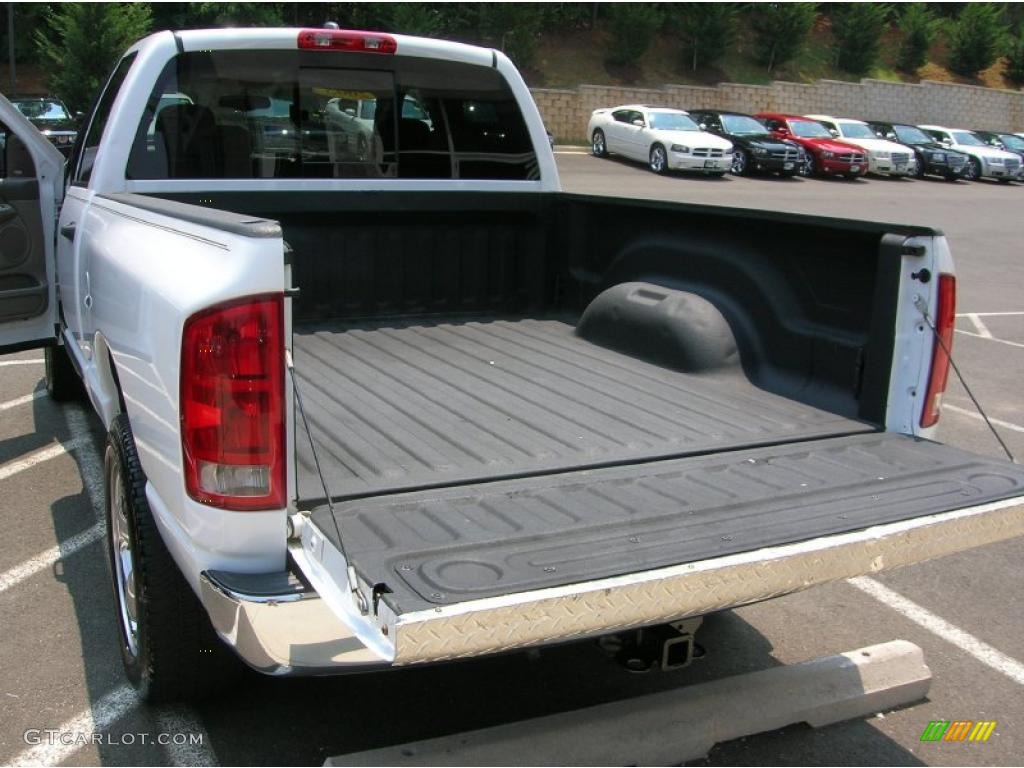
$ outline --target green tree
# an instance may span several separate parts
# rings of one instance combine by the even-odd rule
[[[903,38],[899,51],[897,65],[904,72],[915,73],[926,63],[928,52],[937,32],[938,22],[930,8],[925,3],[912,3],[902,7],[902,15],[900,21],[900,27],[903,33]]]
[[[1024,84],[1024,30],[1022,30],[1012,39],[1007,47],[1007,62],[1005,76],[1013,83],[1019,86]]]
[[[149,32],[151,25],[151,11],[148,3],[69,3],[56,5],[47,15],[46,25],[34,33],[41,62],[50,69],[49,87],[75,110],[87,108],[120,56],[130,45]]]
[[[836,46],[836,63],[842,69],[854,75],[866,75],[877,61],[881,50],[882,38],[887,26],[891,10],[889,4],[869,2],[837,4],[832,14],[832,29]]]
[[[186,28],[220,27],[227,26],[252,27],[284,26],[283,3],[241,2],[196,2],[186,4],[186,15],[181,27]]]
[[[969,3],[953,25],[950,40],[949,66],[951,70],[963,76],[972,77],[993,64],[1000,55],[1005,44],[1005,28],[1001,15],[1001,9],[994,3]]]
[[[790,3],[783,2],[756,4],[753,8],[751,23],[755,38],[755,51],[757,59],[768,68],[769,72],[795,58],[801,51],[817,17],[816,5],[812,3]]]
[[[714,65],[721,59],[734,37],[736,29],[737,9],[734,4],[713,2],[705,3],[691,3],[672,5],[672,17],[682,44],[681,48],[684,65],[696,70],[701,67]]]
[[[609,59],[612,63],[620,65],[635,63],[648,49],[662,22],[662,16],[657,7],[650,3],[613,3],[608,8],[608,20],[611,36]]]
[[[390,26],[396,33],[429,37],[437,37],[442,35],[446,32],[445,18],[443,10],[430,4],[414,2],[401,2],[391,5],[391,22]]]
[[[489,2],[479,4],[479,30],[483,38],[502,50],[521,68],[528,68],[533,64],[535,53],[544,19],[544,3]]]

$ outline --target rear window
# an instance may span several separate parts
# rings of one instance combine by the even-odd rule
[[[538,165],[522,113],[502,76],[492,68],[432,60],[353,53],[310,51],[226,51],[183,53],[171,61],[159,77],[135,136],[126,174],[131,179],[222,178],[332,178],[539,179]]]

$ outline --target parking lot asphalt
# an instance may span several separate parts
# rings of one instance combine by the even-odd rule
[[[277,680],[252,675],[224,697],[187,708],[150,708],[139,705],[122,678],[99,519],[103,438],[97,419],[82,405],[57,405],[41,394],[43,369],[38,351],[0,357],[0,519],[5,531],[0,552],[0,763],[69,763],[87,765],[320,764],[326,757],[535,717],[811,658],[899,638],[920,644],[935,677],[927,700],[893,712],[819,729],[798,726],[717,746],[701,764],[1019,765],[1024,742],[1024,540],[1014,540],[852,583],[843,582],[709,617],[697,638],[707,653],[683,671],[634,675],[609,660],[592,642],[433,668],[329,679]],[[772,209],[941,227],[950,239],[959,274],[959,314],[954,353],[974,391],[1014,452],[1024,458],[1024,273],[1019,228],[1024,186],[871,179],[856,182],[655,176],[640,166],[578,154],[558,154],[563,184],[568,191]],[[947,395],[939,439],[974,452],[998,455],[1000,450],[958,382]],[[920,736],[930,720],[997,720],[995,734],[985,743],[921,743]],[[31,729],[103,734],[100,743],[28,744],[23,735]],[[160,733],[187,734],[202,744],[154,744]],[[515,764],[516,755],[498,755],[495,762]]]

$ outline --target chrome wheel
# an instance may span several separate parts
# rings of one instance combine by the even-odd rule
[[[800,166],[799,171],[800,175],[804,177],[810,177],[814,175],[815,171],[815,163],[813,155],[809,152],[806,152],[803,157],[803,161]]]
[[[592,137],[592,155],[599,157],[604,157],[607,151],[606,148],[605,137],[602,130],[594,130]]]
[[[112,559],[118,604],[118,611],[121,618],[123,634],[127,649],[133,657],[138,655],[138,626],[139,606],[134,553],[128,507],[124,489],[124,480],[120,463],[115,459],[108,462],[108,496],[110,528],[109,533],[113,555]]]
[[[977,158],[972,158],[968,161],[963,174],[963,178],[969,181],[976,181],[981,175],[980,163]]]
[[[650,150],[649,164],[652,171],[659,174],[665,173],[667,169],[667,156],[664,148],[660,145],[656,145]]]
[[[745,151],[741,150],[737,150],[734,152],[731,169],[731,172],[736,175],[743,175],[747,169],[747,156]]]

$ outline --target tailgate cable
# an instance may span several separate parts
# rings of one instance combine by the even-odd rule
[[[360,611],[364,615],[368,614],[369,608],[367,599],[359,589],[357,575],[351,560],[347,554],[339,523],[322,469],[309,423],[307,419],[295,372],[291,349],[286,349],[286,365],[292,381],[294,396],[298,409],[309,443],[314,463],[325,497],[328,510],[332,519],[337,537],[338,549],[346,564],[349,588]]]
[[[915,296],[914,303],[923,316],[926,323],[931,330],[936,340],[948,358],[951,366],[960,382],[989,429],[1012,464],[1017,462],[1013,454],[989,418],[987,414],[967,383],[953,357],[952,352],[938,332],[929,313],[924,300],[921,296]]]

